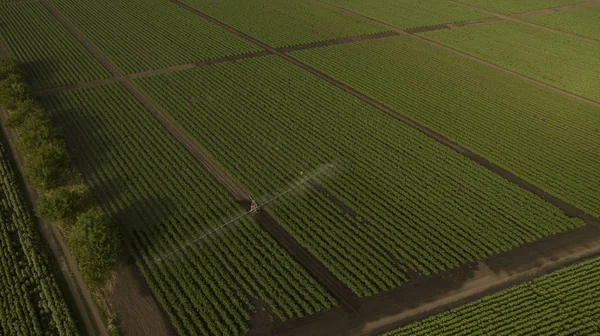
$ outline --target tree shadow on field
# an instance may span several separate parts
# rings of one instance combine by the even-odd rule
[[[27,82],[30,86],[30,89],[35,91],[52,87],[57,86],[52,80],[59,71],[55,61],[43,58],[28,61],[21,63],[22,69],[25,74]]]

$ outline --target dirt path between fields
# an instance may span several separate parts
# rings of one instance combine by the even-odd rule
[[[453,0],[447,0],[450,2],[462,6],[466,7],[488,14],[507,20],[521,23],[530,26],[560,34],[596,43],[600,43],[600,40],[595,39],[572,33],[544,26],[520,19],[525,13],[518,15],[506,15],[490,11],[480,7],[468,4],[463,3],[459,1]],[[589,2],[588,6],[592,4],[598,3],[600,2]],[[578,6],[581,7],[586,7],[584,6]]]
[[[276,323],[271,327],[272,335],[299,336],[309,335],[316,336],[343,335],[378,335],[396,328],[481,298],[504,289],[533,279],[542,275],[595,256],[600,256],[600,228],[593,226],[586,226],[542,239],[491,257],[477,263],[468,264],[445,272],[430,276],[413,276],[408,283],[398,288],[369,297],[361,298],[360,305],[363,316],[352,315],[340,309],[333,309],[297,320]]]
[[[77,317],[81,318],[87,334],[91,336],[99,334],[104,336],[108,335],[101,316],[95,308],[95,304],[88,292],[86,284],[84,283],[78,270],[74,259],[70,253],[61,233],[56,226],[45,222],[35,215],[34,219],[56,262],[73,299],[77,310]],[[23,170],[23,159],[21,154],[14,146],[17,140],[15,132],[4,127],[7,116],[6,111],[0,109],[2,124],[2,132],[7,137],[9,148],[19,173],[19,177],[25,189],[27,199],[33,208],[37,201],[38,197],[37,193],[25,178]]]

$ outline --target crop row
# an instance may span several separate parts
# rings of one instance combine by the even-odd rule
[[[73,83],[101,79],[109,77],[108,73],[78,41],[70,35],[42,5],[36,2],[17,2],[13,3],[0,5],[0,16],[2,20],[0,27],[0,38],[9,49],[12,54],[23,63],[28,76],[28,81],[34,89],[39,89],[62,86]]]
[[[438,30],[420,34],[427,38],[526,76],[589,99],[600,102],[600,86],[597,81],[600,76],[600,43],[583,40],[511,21],[500,21],[481,25],[473,25],[447,30]]]
[[[534,0],[522,1],[504,0],[500,1],[494,0],[459,0],[459,2],[476,6],[492,11],[507,14],[512,14],[521,13],[545,9],[570,5],[584,2],[586,0]]]
[[[387,29],[364,20],[358,19],[347,14],[318,4],[312,1],[260,0],[237,0],[224,2],[219,0],[182,0],[188,5],[239,29],[244,32],[274,47],[283,47],[350,36],[366,35],[384,31]]]
[[[302,316],[335,305],[335,300],[297,264],[249,217],[216,234],[208,237],[173,255],[168,254],[208,231],[238,215],[243,211],[181,145],[177,144],[155,119],[134,100],[119,83],[94,88],[69,92],[48,98],[46,104],[60,120],[65,129],[68,145],[84,176],[94,194],[120,225],[130,232],[131,242],[139,266],[152,290],[169,314],[174,325],[181,334],[226,335],[242,334],[248,330],[247,324],[259,302],[265,303],[275,315],[284,320]]]
[[[13,335],[72,335],[77,333],[75,324],[61,292],[52,274],[47,257],[40,246],[39,236],[36,226],[23,198],[17,178],[9,160],[10,153],[6,149],[3,138],[0,147],[0,334]]]
[[[50,0],[52,4],[93,43],[124,73],[130,73],[217,58],[247,53],[260,50],[259,48],[220,27],[201,18],[167,1],[159,0],[121,0],[111,1],[110,5],[91,0]]]
[[[481,335],[597,335],[600,331],[600,258],[596,257],[569,267],[564,268],[521,285],[515,286],[471,303],[406,326],[385,334],[385,336],[394,336],[409,335],[413,336],[430,335],[442,336]]]
[[[436,272],[491,255],[581,224],[578,220],[568,219],[557,209],[447,148],[303,70],[274,56],[139,79],[135,81],[180,128],[189,134],[236,180],[261,201],[288,188],[290,183],[324,165],[333,164],[334,169],[318,179],[327,192],[307,191],[289,196],[268,207],[276,220],[359,295],[367,295],[398,286],[404,274],[415,271],[424,274]],[[358,216],[350,216],[327,196],[328,192],[358,212]]]
[[[399,36],[376,40],[296,52],[294,56],[344,83],[454,141],[544,190],[594,215],[600,215],[600,145],[600,109],[573,99],[500,71],[408,37]]]

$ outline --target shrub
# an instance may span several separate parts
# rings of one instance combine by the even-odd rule
[[[61,223],[65,229],[71,226],[76,221],[76,214],[81,212],[85,207],[89,201],[89,193],[87,187],[82,184],[78,184],[57,188],[49,191],[42,195],[38,202],[36,211],[39,217],[47,221]]]

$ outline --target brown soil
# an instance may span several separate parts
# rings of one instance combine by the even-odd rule
[[[39,218],[35,217],[38,227],[52,254],[68,287],[70,294],[74,301],[77,309],[77,314],[81,319],[88,335],[108,335],[104,322],[95,305],[79,272],[74,259],[67,247],[62,235],[56,226],[46,223]],[[14,148],[17,138],[15,132],[4,127],[7,116],[4,110],[0,108],[0,113],[2,120],[2,132],[8,137],[10,150],[14,159],[27,195],[27,198],[34,206],[37,201],[38,197],[37,193],[24,177],[23,168],[23,159],[20,153]]]
[[[127,253],[123,253],[115,270],[116,274],[116,281],[110,288],[104,291],[105,299],[110,303],[110,311],[116,316],[115,321],[119,328],[120,335],[175,335],[176,333],[167,317],[166,313],[161,310],[152,293],[147,286],[139,270],[132,257]]]
[[[367,35],[355,36],[341,38],[330,40],[316,42],[303,44],[288,47],[278,48],[277,47],[277,51],[281,53],[287,53],[292,52],[329,46],[345,44],[377,39],[393,36],[396,33],[389,31],[379,33]]]

